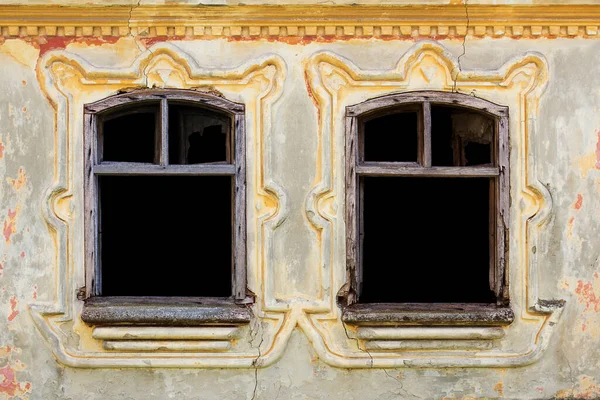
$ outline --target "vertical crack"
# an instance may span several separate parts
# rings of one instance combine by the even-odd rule
[[[469,32],[470,24],[470,20],[468,8],[468,0],[464,0],[464,3],[466,22],[466,28],[462,43],[462,53],[457,57],[458,70],[453,77],[453,85],[452,92],[457,92],[457,79],[458,75],[462,70],[461,59],[466,53],[466,46],[467,36]]]
[[[257,358],[253,360],[252,365],[254,368],[254,383],[253,392],[251,400],[255,400],[257,395],[258,387],[258,362],[262,355],[261,347],[263,343],[264,339],[264,332],[262,329],[260,321],[254,314],[252,310],[249,305],[249,307],[254,316],[253,321],[256,321],[250,325],[250,345],[252,346],[260,332],[260,340],[256,348],[258,352]],[[253,325],[257,325],[254,328]]]
[[[131,23],[132,23],[133,15],[134,10],[140,7],[142,0],[138,0],[136,5],[130,7],[128,20],[127,23],[129,35],[133,40],[136,45],[142,54],[146,50],[150,51],[151,55],[154,53],[148,48],[142,47],[132,32],[132,28]],[[143,81],[143,86],[148,87],[148,80],[147,71],[150,65],[147,65],[144,69],[142,73],[144,82]]]

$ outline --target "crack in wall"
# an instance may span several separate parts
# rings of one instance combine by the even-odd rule
[[[127,24],[129,35],[132,39],[140,51],[142,53],[147,50],[152,54],[154,54],[151,49],[146,47],[142,47],[141,45],[132,32],[132,28],[131,24],[134,10],[140,7],[142,0],[138,0],[135,6],[130,7],[128,20]],[[149,63],[142,72],[144,83],[143,81],[143,86],[148,87],[148,77],[147,73],[150,65]]]
[[[367,353],[370,359],[371,368],[373,368],[374,362],[374,360],[372,354],[365,348],[361,348],[360,341],[357,337],[350,337],[350,336],[346,327],[346,325],[343,321],[344,319],[344,315],[345,311],[343,311],[342,314],[342,326],[344,330],[346,337],[350,340],[356,341],[357,347],[360,351]]]
[[[260,332],[260,340],[256,348],[258,352],[257,358],[253,360],[252,365],[254,369],[254,385],[251,400],[255,400],[257,395],[258,389],[258,363],[262,355],[261,347],[264,341],[264,332],[259,318],[257,318],[252,309],[249,307],[254,316],[252,325],[250,323],[250,345],[252,346]],[[257,325],[254,328],[253,325]]]
[[[458,70],[453,75],[453,85],[452,92],[457,92],[457,80],[458,74],[462,71],[461,58],[466,55],[466,45],[467,37],[469,33],[470,24],[470,20],[468,8],[468,0],[464,0],[464,3],[466,22],[466,28],[462,43],[462,53],[457,57]]]

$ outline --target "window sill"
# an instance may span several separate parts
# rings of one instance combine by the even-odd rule
[[[354,304],[343,308],[342,321],[348,324],[355,325],[382,326],[504,326],[510,325],[514,319],[514,314],[509,306],[498,306],[494,304],[420,303],[368,303],[366,304]]]
[[[252,317],[252,311],[244,305],[239,305],[227,298],[150,297],[92,297],[85,301],[81,317],[83,321],[91,325],[113,325],[188,326],[219,325],[239,325],[249,323]]]

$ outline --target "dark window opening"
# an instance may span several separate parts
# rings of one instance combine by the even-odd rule
[[[418,119],[417,112],[401,112],[375,118],[366,122],[364,126],[364,161],[390,162],[416,162],[418,155]]]
[[[509,198],[508,108],[464,94],[428,91],[392,95],[374,99],[347,108],[346,165],[346,261],[349,280],[340,290],[338,300],[347,307],[357,303],[369,310],[369,304],[380,303],[374,308],[389,307],[399,309],[410,303],[420,304],[445,303],[440,309],[452,304],[468,304],[486,307],[503,307],[509,305],[506,272]]]
[[[145,176],[100,176],[100,223],[102,278],[102,296],[196,296],[227,297],[232,295],[232,235],[231,176],[177,176],[167,177]]]
[[[157,297],[176,302],[178,297],[186,297],[189,303],[203,297],[210,304],[232,304],[240,301],[251,302],[246,285],[246,203],[244,105],[196,91],[150,89],[120,94],[85,106],[85,150],[84,199],[86,297],[108,297],[117,302],[123,296],[135,302],[134,297]]]
[[[454,107],[431,105],[432,133],[432,165],[437,166],[461,166],[492,165],[492,142],[494,138],[495,123],[494,119],[481,113],[466,111]]]
[[[103,140],[101,144],[103,148],[102,157],[104,161],[138,162],[145,163],[151,163],[156,162],[156,153],[155,149],[157,139],[156,130],[156,117],[158,114],[158,107],[152,108],[145,108],[106,120],[102,125],[101,130],[101,136]]]
[[[493,303],[496,299],[489,285],[490,252],[489,247],[489,192],[490,180],[486,178],[454,179],[398,177],[364,177],[363,182],[363,280],[360,301],[368,303],[395,302],[415,302]]]
[[[203,109],[182,105],[172,104],[169,109],[169,159],[171,164],[225,163],[231,161],[230,127],[231,123],[228,117]]]

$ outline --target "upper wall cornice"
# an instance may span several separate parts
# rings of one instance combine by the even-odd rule
[[[228,37],[241,39],[272,38],[303,38],[314,39],[372,37],[385,39],[421,37],[439,38],[472,36],[477,37],[599,37],[600,15],[600,4],[526,5],[438,5],[335,5],[331,6],[305,5],[276,5],[196,6],[180,4],[176,5],[104,6],[8,5],[0,6],[0,37],[52,36],[81,37],[122,36],[190,38],[199,37],[205,38]]]

